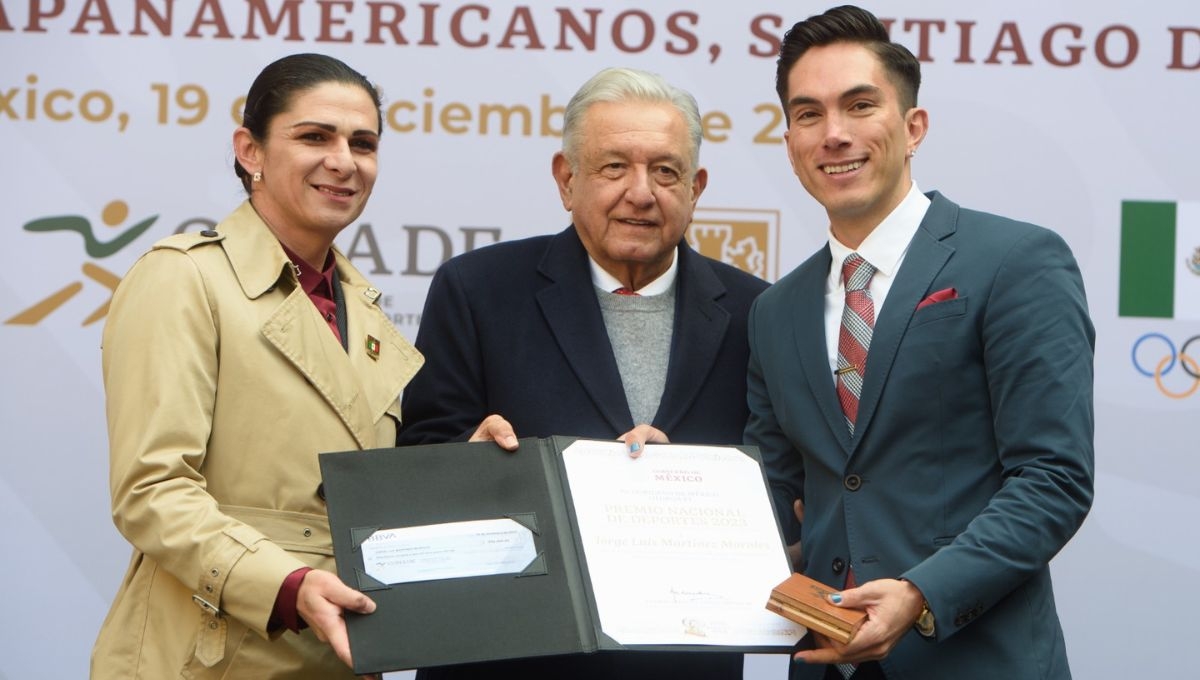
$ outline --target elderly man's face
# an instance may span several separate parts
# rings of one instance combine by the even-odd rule
[[[658,277],[670,266],[676,248],[691,221],[693,210],[706,182],[706,171],[692,167],[690,142],[684,116],[671,104],[632,101],[615,103],[605,102],[592,105],[585,113],[580,126],[580,141],[574,166],[560,153],[554,157],[553,170],[565,209],[570,210],[577,231],[587,251],[598,264],[629,287],[638,288]]]

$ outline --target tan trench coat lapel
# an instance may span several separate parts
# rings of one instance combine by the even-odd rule
[[[364,406],[369,412],[372,422],[379,421],[389,409],[395,409],[398,418],[400,392],[424,362],[423,357],[394,327],[386,315],[379,307],[381,292],[370,285],[335,247],[335,256],[346,303],[348,334],[346,353],[355,373],[359,376],[366,402]],[[378,351],[372,351],[367,345],[371,340],[378,341]],[[376,446],[392,446],[394,442],[381,442]]]
[[[349,364],[348,357],[324,321],[317,314],[306,294],[297,286],[262,327],[262,333],[308,381],[334,410],[352,434],[361,449],[375,446],[374,428],[369,406],[361,393],[358,377]]]
[[[250,203],[246,202],[233,214],[232,219],[257,223],[237,230],[238,237],[225,239],[223,245],[243,291],[251,299],[257,299],[284,284],[292,290],[261,327],[262,334],[306,379],[344,423],[360,448],[371,448],[382,445],[390,446],[393,442],[376,442],[374,422],[390,407],[395,404],[401,389],[420,364],[403,365],[419,356],[388,323],[385,315],[363,297],[367,287],[361,276],[338,252],[336,256],[347,304],[349,354],[343,349],[300,287],[284,253],[273,234],[263,225]],[[376,362],[366,356],[365,342],[368,334],[384,343]],[[263,258],[263,252],[273,253],[271,258]]]

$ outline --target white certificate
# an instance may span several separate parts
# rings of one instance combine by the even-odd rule
[[[562,453],[602,631],[622,644],[778,646],[794,645],[806,629],[765,609],[771,590],[791,573],[758,463],[738,449],[706,446],[648,445],[640,459],[629,458],[623,443],[579,440]]]
[[[361,544],[365,572],[378,581],[389,584],[512,573],[518,573],[526,568],[536,555],[533,537],[529,529],[510,519],[495,519],[377,530]]]

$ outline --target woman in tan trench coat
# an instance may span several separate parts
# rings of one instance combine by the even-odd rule
[[[134,547],[131,563],[93,650],[92,678],[352,678],[343,609],[369,614],[375,604],[336,577],[324,503],[319,494],[318,452],[393,446],[400,416],[398,396],[423,360],[378,308],[380,294],[332,245],[335,236],[359,216],[374,185],[381,122],[378,92],[363,76],[335,59],[318,55],[292,55],[267,66],[250,88],[242,126],[234,133],[235,168],[251,198],[211,231],[173,236],[158,243],[131,268],[115,294],[103,337],[103,365],[109,429],[113,510],[116,526]]]

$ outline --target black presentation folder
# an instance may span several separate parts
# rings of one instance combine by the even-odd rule
[[[355,673],[360,674],[511,658],[616,650],[732,651],[785,654],[791,647],[744,647],[704,645],[622,645],[602,632],[560,454],[575,438],[521,439],[518,452],[509,453],[492,443],[457,443],[319,454],[339,578],[349,585],[366,593],[379,605],[372,615],[346,614]],[[522,573],[457,578],[386,585],[365,574],[360,544],[376,530],[475,520],[512,518],[533,531],[537,557]],[[761,460],[755,447],[736,447],[760,464]]]

